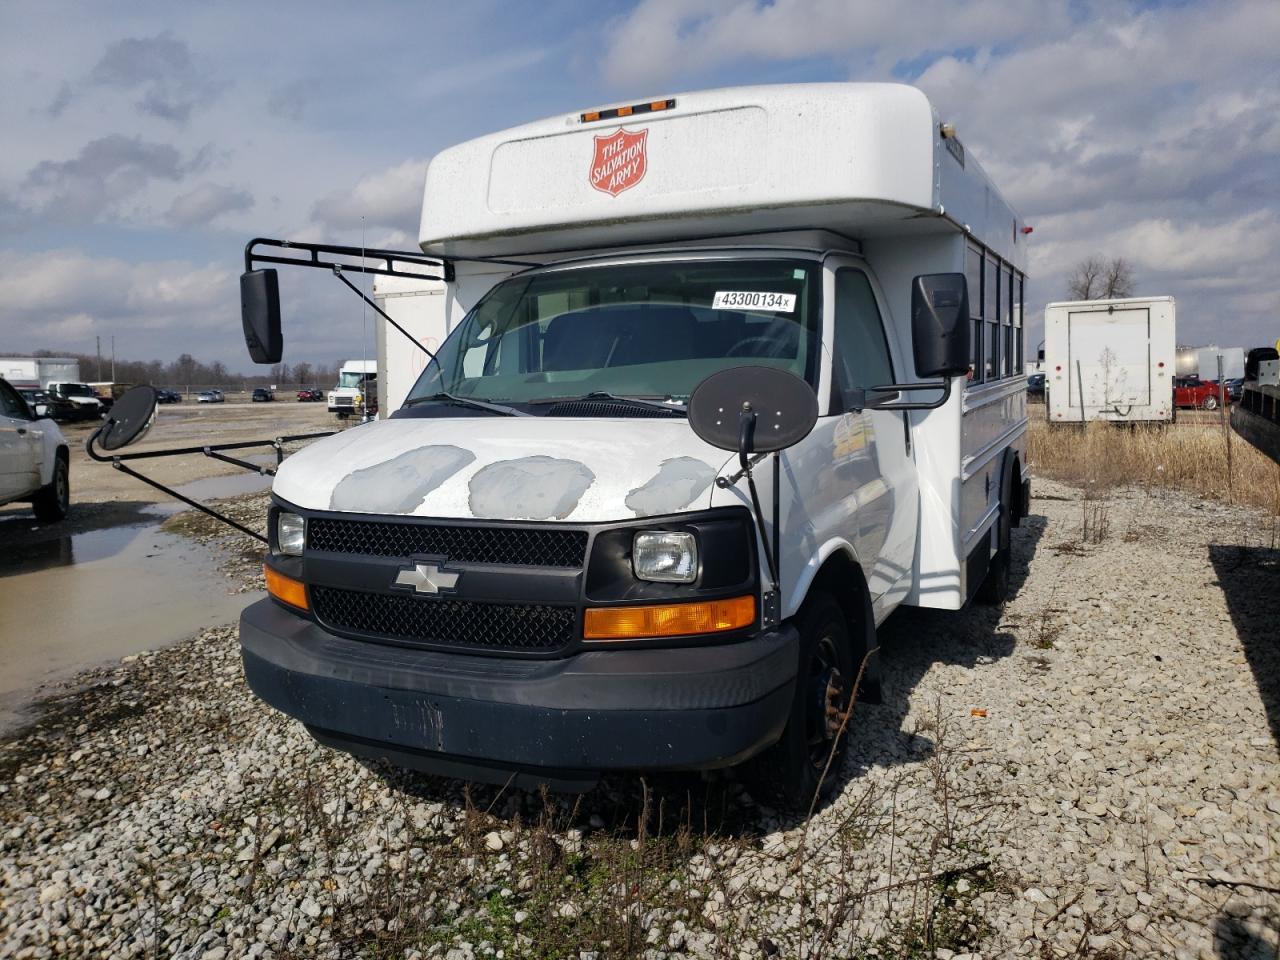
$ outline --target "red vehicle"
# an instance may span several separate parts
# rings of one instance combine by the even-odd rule
[[[1215,381],[1202,380],[1196,376],[1175,377],[1173,382],[1174,390],[1174,405],[1179,408],[1191,408],[1213,410],[1219,408],[1221,395],[1219,384]]]
[[[325,399],[323,391],[316,389],[302,389],[297,392],[297,400],[300,402],[321,402]]]

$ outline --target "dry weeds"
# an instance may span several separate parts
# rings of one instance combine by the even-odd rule
[[[1040,419],[1030,423],[1028,458],[1032,473],[1083,486],[1085,490],[1100,492],[1123,485],[1184,491],[1231,503],[1258,507],[1280,517],[1280,466],[1222,427],[1210,424],[1118,427],[1097,421],[1085,427],[1052,425]]]

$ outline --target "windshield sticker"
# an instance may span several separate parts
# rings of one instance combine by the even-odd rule
[[[795,311],[796,295],[787,293],[760,291],[717,291],[714,296],[712,310],[739,308],[791,313]]]

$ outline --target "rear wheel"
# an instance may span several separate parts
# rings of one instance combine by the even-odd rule
[[[50,483],[38,491],[32,501],[33,509],[37,519],[43,522],[55,522],[64,519],[69,509],[69,462],[66,452],[59,452],[56,457],[53,477]]]
[[[811,595],[796,620],[800,633],[800,661],[789,721],[779,741],[756,760],[758,774],[789,807],[806,810],[813,801],[827,798],[839,781],[849,735],[845,715],[851,702],[857,667],[854,662],[849,628],[842,609],[828,594]]]
[[[1209,411],[1216,410],[1220,404],[1217,396],[1211,394],[1205,397],[1202,404],[1203,409]]]

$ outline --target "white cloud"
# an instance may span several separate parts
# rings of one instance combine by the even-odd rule
[[[329,193],[314,204],[311,219],[334,231],[354,231],[364,227],[376,227],[402,231],[411,230],[416,223],[421,206],[427,165],[426,160],[411,160],[363,177],[352,188]]]
[[[188,157],[172,145],[113,134],[89,141],[70,159],[41,161],[27,173],[21,194],[26,217],[60,221],[87,221],[120,216],[127,203],[155,182],[179,182],[192,173],[203,169],[209,163],[210,150],[201,150]]]
[[[207,224],[220,215],[233,212],[250,210],[253,206],[253,196],[247,190],[214,183],[205,183],[174,198],[166,216],[169,221],[179,226],[187,227]]]
[[[921,42],[955,48],[1003,43],[1066,21],[1067,3],[1059,1],[1031,4],[1009,4],[1000,0],[970,0],[960,3],[943,0],[924,0],[909,5],[863,0],[776,0],[772,3],[738,0],[727,4],[718,0],[644,0],[607,30],[610,42],[601,62],[602,73],[612,84],[669,90],[674,78],[693,76],[728,64],[820,57],[861,57],[872,59],[884,71],[901,58],[913,58],[928,51]],[[946,24],[945,31],[922,29],[922,24]]]

